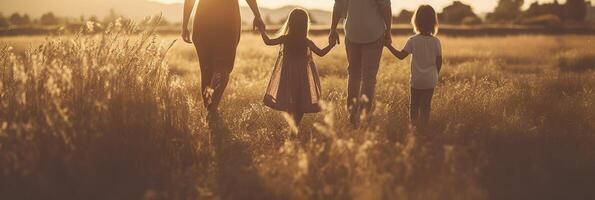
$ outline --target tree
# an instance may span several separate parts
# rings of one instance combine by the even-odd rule
[[[23,15],[22,19],[23,25],[29,25],[33,22],[32,21],[28,14],[24,14],[26,15]]]
[[[515,20],[519,18],[522,12],[522,7],[524,3],[524,0],[499,0],[499,2],[497,6],[493,12],[488,14],[488,19],[492,21],[511,21]]]
[[[542,16],[547,15],[554,15],[558,17],[559,19],[563,19],[565,14],[564,15],[564,10],[562,4],[561,6],[557,0],[556,0],[552,3],[548,3],[540,4],[537,2],[532,3],[528,9],[521,15],[524,19]]]
[[[40,17],[40,23],[43,25],[56,25],[60,23],[60,20],[51,12],[44,14]]]
[[[27,25],[31,23],[31,20],[29,16],[27,15],[26,14],[21,16],[19,13],[15,13],[10,16],[9,21],[11,25]]]
[[[21,19],[21,17],[19,13],[14,13],[10,16],[9,21],[11,25],[18,25],[20,23]]]
[[[0,28],[4,28],[9,26],[10,25],[8,19],[7,20],[1,12],[0,14]]]
[[[468,22],[474,22],[481,21],[478,16],[474,13],[471,6],[462,3],[462,2],[458,1],[454,1],[453,4],[444,8],[441,17],[442,17],[441,22],[448,24],[459,24],[463,23],[464,20]]]
[[[589,4],[584,0],[567,0],[566,4],[565,5],[565,10],[566,16],[565,16],[567,20],[572,20],[576,21],[581,22],[585,21],[587,13],[587,9]]]
[[[404,24],[412,23],[411,22],[411,18],[412,18],[414,13],[410,11],[404,9],[395,17],[393,17],[393,23]]]

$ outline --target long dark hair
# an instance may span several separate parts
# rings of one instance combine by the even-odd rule
[[[309,15],[304,9],[296,8],[290,12],[288,18],[283,27],[279,30],[278,35],[285,35],[284,51],[289,52],[293,54],[306,54],[307,41],[310,23]]]
[[[418,34],[423,34],[436,35],[438,31],[438,22],[437,15],[434,9],[429,5],[421,5],[416,11],[412,19],[412,24],[414,28],[414,31]]]

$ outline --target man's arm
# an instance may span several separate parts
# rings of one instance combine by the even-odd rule
[[[443,63],[442,56],[437,56],[436,58],[436,62],[437,72],[440,73],[442,66]]]
[[[390,0],[379,0],[381,7],[380,7],[384,21],[385,25],[385,44],[391,44],[392,42],[392,37],[391,33],[392,27],[392,11],[391,4]]]
[[[194,7],[195,1],[196,0],[185,0],[184,7],[183,15],[182,32],[182,38],[185,42],[190,43],[192,42],[190,38],[190,32],[188,28],[188,25],[191,13]]]
[[[329,43],[335,43],[340,44],[340,41],[337,30],[338,24],[342,16],[345,4],[344,0],[335,0],[335,2],[333,8],[332,16],[332,20],[329,38]]]

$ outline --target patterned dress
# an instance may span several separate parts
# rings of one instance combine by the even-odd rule
[[[319,76],[313,59],[311,50],[308,48],[305,56],[301,55],[289,55],[282,47],[274,67],[271,78],[264,97],[264,104],[269,107],[276,110],[295,113],[315,113],[321,111],[320,103],[321,87]]]

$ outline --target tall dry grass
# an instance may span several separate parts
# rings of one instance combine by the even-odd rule
[[[150,31],[138,36],[127,37],[125,28],[113,28],[98,36],[81,34],[76,36],[47,39],[39,47],[28,50],[19,56],[8,46],[3,46],[0,51],[1,74],[0,93],[1,145],[0,162],[3,166],[2,179],[2,196],[29,199],[137,199],[156,191],[163,192],[172,197],[196,193],[194,172],[199,170],[197,161],[200,153],[196,151],[191,129],[198,121],[193,101],[185,93],[182,81],[169,73],[165,58],[168,48],[157,44],[156,36]]]
[[[11,46],[33,46],[24,52],[4,45],[0,52],[0,167],[0,196],[9,199],[590,199],[595,197],[592,187],[595,179],[595,72],[589,67],[594,65],[591,59],[574,59],[593,57],[593,36],[521,36],[465,38],[443,38],[445,65],[433,103],[431,130],[424,134],[414,132],[407,126],[408,82],[408,63],[399,61],[385,54],[379,76],[377,106],[372,119],[357,129],[350,128],[344,106],[346,76],[344,47],[340,46],[325,58],[317,58],[324,92],[324,112],[307,116],[299,128],[299,134],[294,134],[282,115],[263,106],[260,102],[278,49],[265,47],[257,36],[245,35],[240,45],[236,67],[221,107],[221,118],[206,121],[199,94],[199,74],[192,46],[178,43],[169,48],[173,38],[156,36],[150,30],[140,34],[127,34],[125,29],[114,28],[103,34],[51,37],[37,45],[21,38],[0,39]],[[316,42],[324,43],[325,37],[313,37]],[[401,44],[405,38],[397,37],[395,42]]]

